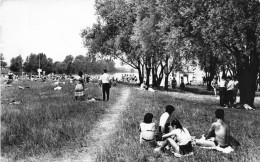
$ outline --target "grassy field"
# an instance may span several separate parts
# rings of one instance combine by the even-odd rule
[[[132,94],[128,101],[129,109],[125,112],[120,124],[120,128],[112,140],[113,144],[107,147],[106,151],[100,152],[98,161],[127,161],[125,162],[134,161],[186,161],[184,162],[199,161],[213,162],[217,161],[221,162],[226,161],[256,161],[254,162],[260,161],[260,128],[259,109],[260,103],[257,104],[258,110],[254,111],[250,111],[235,109],[229,109],[225,110],[226,115],[225,117],[231,128],[231,133],[242,145],[242,147],[238,148],[235,152],[227,155],[219,152],[199,148],[195,148],[195,155],[193,156],[180,158],[181,159],[174,158],[172,154],[162,156],[153,154],[153,149],[148,146],[142,148],[139,144],[139,135],[138,128],[139,124],[143,119],[145,113],[150,112],[154,114],[154,121],[158,123],[160,115],[164,112],[164,108],[167,104],[171,104],[175,106],[177,110],[175,111],[173,116],[179,119],[184,126],[190,131],[191,135],[200,138],[202,134],[207,132],[211,123],[214,121],[214,112],[218,107],[219,100],[211,96],[197,95],[187,93],[171,92],[163,92],[149,93],[132,89]]]
[[[120,85],[111,89],[113,94],[109,103],[100,101],[94,102],[75,102],[73,92],[74,88],[74,84],[62,84],[62,91],[56,91],[52,90],[55,86],[50,83],[34,82],[23,81],[25,82],[14,83],[12,87],[1,87],[1,155],[7,157],[14,159],[22,159],[27,157],[38,156],[48,153],[55,157],[62,156],[61,150],[69,148],[74,149],[79,148],[84,146],[89,132],[102,114],[106,113],[109,104],[115,103],[120,96],[123,86],[128,86],[130,85]],[[111,139],[111,144],[105,147],[103,151],[98,153],[98,157],[97,161],[110,161],[133,162],[138,161],[142,162],[149,161],[182,161],[186,162],[197,161],[215,162],[232,161],[236,162],[245,161],[260,161],[260,110],[260,102],[256,103],[257,111],[249,111],[238,109],[225,109],[226,116],[225,117],[231,128],[231,134],[243,145],[233,153],[225,154],[210,150],[195,148],[194,156],[179,158],[181,159],[174,158],[172,154],[164,155],[155,155],[152,148],[148,146],[141,147],[139,144],[139,136],[138,127],[145,113],[149,112],[153,113],[155,122],[158,123],[159,117],[164,111],[166,105],[170,104],[176,107],[173,117],[178,118],[184,126],[190,131],[191,135],[198,138],[208,130],[210,125],[214,120],[214,112],[218,107],[218,98],[208,95],[202,95],[189,93],[171,92],[162,92],[160,91],[155,93],[135,90],[134,86],[130,86],[131,92],[127,102],[127,109],[124,113],[122,118],[118,124],[118,130],[115,130],[115,134]],[[87,84],[89,97],[96,97],[101,98],[101,89],[94,84]],[[13,100],[22,101],[20,105],[12,105],[8,104]],[[26,86],[30,87],[23,90],[18,88],[18,86]]]
[[[83,146],[88,133],[96,122],[100,115],[104,114],[106,109],[108,106],[108,102],[96,101],[98,102],[75,102],[74,97],[74,84],[70,84],[68,83],[60,85],[63,88],[59,91],[54,91],[53,88],[57,86],[50,83],[24,81],[24,82],[13,83],[11,87],[1,86],[1,155],[13,159],[20,159],[29,156],[37,156],[42,154],[49,153],[55,157],[60,156],[60,150],[67,147],[75,148]],[[87,84],[88,89],[86,90],[88,98],[95,97],[102,99],[101,89],[95,84]],[[110,100],[110,104],[115,102],[120,92],[116,87],[112,89],[113,95]],[[13,100],[22,102],[17,105],[9,103]],[[18,86],[31,87],[23,89],[19,89]]]

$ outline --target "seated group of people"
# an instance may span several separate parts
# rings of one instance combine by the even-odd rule
[[[156,92],[156,90],[155,90],[151,87],[149,87],[147,86],[145,81],[143,81],[143,83],[139,86],[141,87],[136,89],[141,90],[147,90],[152,92]]]
[[[143,122],[140,123],[140,129],[139,127],[140,135],[140,144],[147,142],[155,146],[160,146],[154,149],[155,152],[159,153],[163,151],[167,148],[173,152],[176,157],[180,157],[184,155],[193,155],[193,145],[198,145],[198,146],[215,148],[216,150],[220,150],[228,147],[232,149],[228,153],[234,150],[230,147],[230,134],[229,127],[224,120],[224,109],[217,109],[215,112],[216,118],[217,120],[211,126],[209,130],[207,135],[200,139],[193,139],[186,127],[182,126],[178,119],[174,118],[170,123],[168,122],[169,118],[175,109],[172,105],[166,105],[166,111],[161,115],[159,123],[159,130],[156,134],[156,124],[152,120],[154,115],[150,113],[145,114]],[[161,134],[162,139],[158,140],[158,134]]]

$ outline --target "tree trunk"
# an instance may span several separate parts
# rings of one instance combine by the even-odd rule
[[[144,70],[143,66],[139,60],[138,62],[138,66],[137,67],[139,80],[139,84],[140,86],[142,82],[143,84],[143,79],[144,79],[143,75],[144,71],[142,70]]]
[[[146,66],[146,84],[148,88],[150,84],[150,74],[151,70],[150,66]]]
[[[165,85],[164,90],[167,90],[168,92],[168,82],[169,74],[165,74]]]
[[[239,76],[239,83],[240,99],[240,103],[243,104],[247,104],[251,106],[252,107],[254,107],[254,102],[255,94],[257,87],[256,85],[257,73],[253,73],[248,71],[246,72],[244,72],[244,74]]]
[[[157,87],[157,77],[156,79],[157,71],[156,73],[157,70],[154,66],[152,69],[152,78],[153,82],[152,85]]]
[[[165,72],[164,70],[165,77],[164,90],[167,90],[168,92],[168,75],[169,77],[168,68],[168,57],[166,57],[165,64]]]
[[[250,57],[243,55],[240,63],[238,60],[238,65],[240,65],[237,72],[238,76],[239,85],[240,95],[240,104],[247,104],[252,107],[254,107],[255,91],[256,93],[257,87],[257,76],[259,68],[259,61],[260,61],[257,56],[257,53],[255,53],[254,57],[252,57],[251,57],[249,62],[249,58]],[[253,58],[254,58],[256,59],[254,60]]]
[[[157,88],[160,88],[160,85],[162,81],[163,77],[163,73],[164,67],[162,63],[160,63],[161,68],[159,69],[161,69],[159,73],[159,75],[157,72],[156,78],[157,76],[157,82],[156,85],[157,83]],[[158,68],[157,71],[158,72]]]
[[[207,90],[211,91],[212,89],[211,82],[216,74],[216,66],[217,58],[213,56],[211,56],[210,61],[209,73],[207,81]]]
[[[139,84],[140,86],[142,82],[143,84],[143,78],[142,71],[140,66],[138,66],[137,71],[138,69],[139,82],[140,80]]]

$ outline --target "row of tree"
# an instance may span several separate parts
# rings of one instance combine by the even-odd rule
[[[221,72],[225,75],[228,73],[233,76],[237,76],[240,83],[240,89],[241,103],[246,103],[253,106],[255,94],[257,76],[259,72],[260,52],[260,2],[257,0],[231,0],[227,1],[223,0],[188,0],[184,1],[180,0],[96,0],[95,8],[98,19],[92,28],[87,28],[81,32],[84,44],[92,55],[100,55],[107,57],[116,58],[138,70],[139,78],[141,82],[145,79],[148,86],[151,74],[154,86],[159,86],[164,76],[167,83],[169,74],[173,71],[180,71],[192,65],[199,65],[205,72],[209,80],[208,85],[215,75]],[[168,84],[165,84],[165,89],[167,89]]]
[[[18,73],[25,72],[30,73],[37,74],[37,69],[42,69],[42,71],[45,71],[45,74],[55,73],[56,74],[76,74],[80,71],[91,74],[102,73],[103,69],[105,68],[112,72],[116,71],[114,61],[108,59],[98,60],[94,57],[89,57],[87,54],[86,56],[80,55],[76,56],[75,58],[71,55],[66,56],[64,60],[63,61],[59,61],[53,62],[52,58],[47,58],[46,54],[40,53],[38,54],[29,54],[24,62],[20,54],[19,56],[18,56],[11,59],[9,68],[14,72]],[[2,65],[2,59],[1,61],[1,67]],[[1,56],[3,58],[4,58],[2,54]]]

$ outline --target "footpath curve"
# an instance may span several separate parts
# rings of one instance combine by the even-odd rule
[[[107,109],[107,113],[103,115],[97,124],[95,124],[94,128],[89,134],[90,137],[87,142],[88,146],[80,150],[80,152],[76,150],[73,155],[64,155],[63,159],[56,160],[59,161],[68,162],[70,161],[95,162],[97,157],[97,153],[102,151],[104,146],[106,146],[110,144],[110,138],[114,133],[116,129],[119,129],[115,126],[117,126],[118,120],[123,111],[126,109],[127,105],[126,103],[130,93],[130,90],[131,89],[127,88],[123,90],[121,95],[117,102],[109,108]]]

